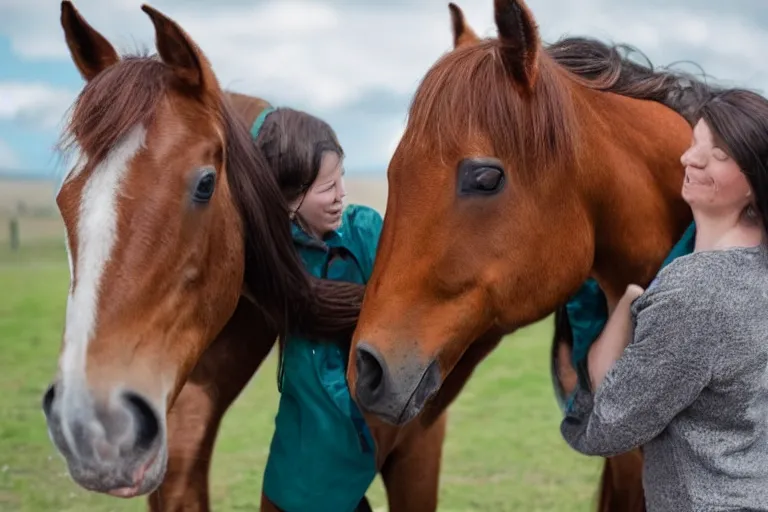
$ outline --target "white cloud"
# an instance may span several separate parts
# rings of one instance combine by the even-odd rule
[[[450,25],[447,5],[413,4],[401,8],[378,4],[327,3],[281,0],[241,5],[190,5],[180,2],[154,2],[153,5],[180,23],[209,57],[222,83],[286,103],[297,103],[312,109],[340,108],[358,99],[367,88],[383,88],[405,94],[410,93],[429,65],[450,46]],[[60,26],[58,5],[15,0],[0,7],[0,29],[10,37],[14,49],[22,58],[68,60],[69,56]],[[154,32],[149,18],[139,9],[141,1],[110,2],[108,8],[93,0],[80,0],[76,5],[82,15],[119,49],[130,50],[136,46],[154,48]]]
[[[383,167],[395,146],[392,135],[401,133],[408,100],[426,71],[451,45],[451,28],[447,0],[403,0],[352,2],[345,0],[223,0],[218,3],[205,0],[155,0],[150,4],[178,22],[204,50],[224,87],[263,97],[271,102],[307,110],[326,118],[338,131],[353,162],[369,161]],[[768,63],[761,54],[768,45],[768,10],[762,2],[746,0],[729,2],[702,0],[694,5],[684,0],[629,0],[618,2],[603,0],[528,0],[545,40],[551,42],[565,35],[586,35],[637,46],[658,66],[681,60],[694,60],[713,76],[756,88],[768,88]],[[15,52],[26,60],[70,60],[59,21],[59,2],[51,0],[0,0],[0,33],[8,36]],[[139,9],[144,0],[78,0],[75,5],[85,18],[120,50],[154,47],[154,29],[148,17]],[[3,103],[3,91],[0,87],[0,117],[43,122],[47,127],[60,122],[62,111],[74,98],[74,92],[42,92],[43,84],[34,84],[33,90],[15,93],[24,101],[11,107]],[[482,36],[494,36],[493,0],[457,0],[474,29]],[[374,103],[378,93],[388,108],[361,109],[360,102]]]
[[[63,120],[63,116],[73,101],[76,93],[64,89],[53,87],[45,83],[0,82],[0,120],[10,120],[34,127],[47,129],[59,127]]]
[[[20,160],[15,152],[7,142],[0,138],[0,170],[5,169],[9,169],[14,170],[19,168],[21,164]]]
[[[387,159],[391,158],[400,142],[404,133],[407,122],[404,119],[396,129],[393,134],[386,149],[387,151]]]
[[[293,0],[209,3],[171,0],[157,1],[152,5],[179,22],[208,55],[223,84],[287,103],[297,103],[312,109],[338,109],[355,101],[369,88],[383,88],[400,94],[411,94],[427,69],[450,45],[450,25],[447,0],[393,1],[389,3]],[[704,61],[715,75],[728,70],[733,80],[746,80],[754,76],[753,70],[768,71],[761,52],[768,44],[768,31],[749,14],[750,3],[724,10],[714,4],[695,9],[671,1],[666,6],[648,5],[647,1],[608,2],[604,0],[582,0],[573,3],[560,0],[529,0],[545,39],[551,41],[565,34],[588,34],[636,45],[660,65],[669,61],[668,56],[696,48],[706,48]],[[0,10],[0,30],[8,34],[16,51],[23,57],[33,59],[69,59],[59,20],[59,4],[46,0],[5,0]],[[131,49],[136,45],[154,48],[154,32],[148,17],[139,9],[143,0],[118,0],[103,6],[99,0],[79,0],[76,5],[85,18],[121,49]],[[492,0],[465,0],[462,6],[470,22],[481,35],[495,35]]]

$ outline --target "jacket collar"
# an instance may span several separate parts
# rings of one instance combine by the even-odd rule
[[[297,221],[293,220],[291,223],[291,231],[294,242],[302,246],[324,250],[327,250],[331,247],[336,247],[343,246],[341,228],[330,233],[323,239],[321,240],[311,235],[301,227],[301,226]]]

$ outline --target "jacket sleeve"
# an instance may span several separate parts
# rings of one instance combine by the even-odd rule
[[[588,455],[614,456],[643,445],[661,433],[678,413],[690,405],[710,381],[712,364],[710,330],[712,310],[679,288],[647,293],[636,300],[632,307],[635,320],[635,328],[633,340],[593,394],[587,381],[581,379],[576,391],[569,402],[561,428],[562,436],[573,449]]]

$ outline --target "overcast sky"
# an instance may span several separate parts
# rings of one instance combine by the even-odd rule
[[[407,108],[420,78],[440,55],[452,48],[448,0],[316,0],[312,1],[208,0],[157,0],[149,3],[181,24],[209,57],[223,87],[260,96],[275,104],[307,110],[328,120],[336,130],[347,153],[348,172],[373,171],[383,173],[403,129]],[[545,41],[553,41],[565,35],[584,35],[635,45],[658,66],[679,60],[692,60],[703,66],[707,73],[730,83],[768,91],[768,0],[529,0]],[[0,0],[0,168],[44,172],[56,170],[53,149],[64,113],[83,84],[68,54],[59,22],[59,0]],[[140,9],[142,0],[75,0],[75,4],[86,19],[121,51],[154,47],[152,23]],[[471,24],[481,36],[495,36],[492,0],[457,0]]]

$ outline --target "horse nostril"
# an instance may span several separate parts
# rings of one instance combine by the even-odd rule
[[[374,403],[384,394],[386,386],[386,372],[380,354],[372,347],[366,344],[361,344],[357,346],[356,357],[357,381],[357,392],[358,398],[364,406],[369,406]]]
[[[136,423],[136,446],[144,449],[149,448],[158,436],[159,432],[159,421],[156,413],[153,407],[143,398],[136,393],[126,392],[124,397]]]
[[[53,402],[55,398],[55,388],[53,383],[48,388],[44,394],[42,401],[42,408],[45,415],[49,416],[51,411]]]

